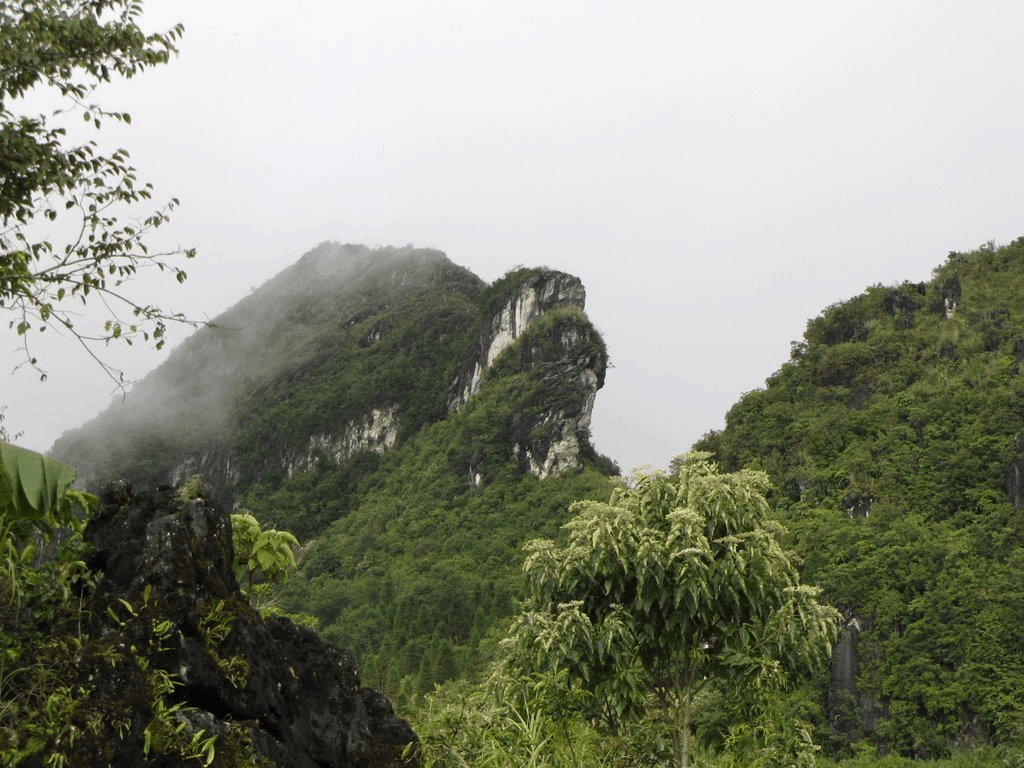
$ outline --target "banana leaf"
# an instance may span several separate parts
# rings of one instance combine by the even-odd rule
[[[0,531],[9,531],[19,538],[35,529],[50,538],[58,527],[78,528],[81,524],[73,512],[76,505],[88,511],[94,508],[96,497],[70,489],[78,473],[72,467],[29,450],[0,441]]]

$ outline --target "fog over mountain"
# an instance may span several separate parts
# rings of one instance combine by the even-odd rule
[[[388,453],[437,423],[463,416],[475,408],[487,413],[442,452],[463,484],[480,487],[505,474],[498,466],[515,466],[514,475],[544,478],[594,467],[614,474],[613,463],[596,455],[591,440],[591,414],[607,368],[606,346],[585,315],[586,290],[577,277],[542,267],[516,269],[489,285],[436,250],[323,243],[185,340],[122,401],[116,401],[97,418],[61,435],[51,453],[79,470],[79,481],[93,490],[112,479],[127,479],[141,486],[177,484],[198,472],[208,477],[228,504],[249,492],[264,493],[316,468],[331,465],[365,476]],[[499,415],[476,403],[485,384],[507,413]],[[348,491],[335,489],[331,502],[339,504]],[[312,531],[313,525],[300,519],[296,524]]]

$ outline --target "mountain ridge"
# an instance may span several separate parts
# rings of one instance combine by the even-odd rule
[[[358,451],[391,448],[424,425],[461,406],[480,385],[486,368],[528,325],[546,311],[573,306],[582,312],[586,294],[578,278],[542,268],[515,272],[489,292],[499,300],[485,299],[486,284],[435,250],[380,248],[325,242],[316,247],[181,343],[164,363],[137,384],[124,405],[116,404],[87,425],[64,433],[50,452],[77,466],[87,482],[127,472],[131,481],[153,484],[176,482],[199,470],[222,489],[260,478],[259,458],[249,455],[238,461],[239,444],[274,445],[276,460],[289,475],[299,467],[310,469],[321,450],[342,462]],[[290,394],[275,398],[266,395],[303,379],[320,379],[321,389],[300,415],[284,406]],[[275,442],[260,434],[274,432],[256,414],[272,410],[285,411],[278,416],[295,432],[300,421],[305,439]],[[340,366],[362,365],[367,383],[349,375],[359,392],[326,391],[336,386]],[[96,441],[123,445],[128,437],[135,452],[164,454],[158,461],[142,462],[115,447],[106,453]],[[397,314],[411,306],[423,316],[396,331]],[[605,361],[594,359],[595,373],[585,384],[595,390],[603,384]],[[582,413],[581,432],[588,430],[593,393]],[[482,316],[476,302],[491,300],[495,316]],[[331,360],[332,347],[348,344],[354,349]],[[535,471],[551,472],[557,462],[541,461]],[[372,347],[386,348],[374,361]],[[158,433],[158,445],[144,445]],[[414,300],[430,303],[418,311]],[[439,373],[434,370],[439,362],[448,367]],[[565,434],[562,438],[572,444],[574,434]],[[395,344],[387,337],[404,334]],[[91,444],[79,443],[88,432]],[[175,456],[168,468],[166,455]]]

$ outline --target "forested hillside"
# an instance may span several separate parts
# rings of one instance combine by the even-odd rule
[[[775,485],[772,501],[802,559],[803,580],[825,587],[824,597],[843,611],[848,631],[834,662],[829,712],[836,735],[853,742],[866,737],[883,748],[918,758],[946,754],[951,747],[1020,738],[1024,728],[1024,453],[1024,237],[1004,247],[986,246],[972,253],[952,253],[927,282],[874,287],[853,299],[831,306],[809,323],[803,340],[793,344],[791,358],[759,390],[746,394],[728,413],[724,430],[705,436],[696,447],[713,452],[725,468],[753,467],[767,470]]]
[[[447,680],[481,680],[525,593],[523,544],[539,537],[563,542],[574,499],[611,499],[618,469],[589,443],[589,416],[608,363],[604,343],[583,312],[584,289],[577,279],[548,269],[515,269],[490,286],[436,252],[323,244],[187,341],[133,393],[133,400],[58,441],[56,456],[81,468],[93,484],[120,474],[142,484],[179,482],[200,471],[217,486],[221,499],[270,525],[296,532],[303,544],[298,571],[278,594],[281,609],[314,616],[324,637],[355,652],[364,680],[412,709],[430,745],[464,751],[497,748],[516,722],[476,722],[470,738],[466,707],[495,707],[504,719],[523,713],[480,688],[446,687],[427,700],[422,695]],[[949,257],[926,282],[875,287],[814,317],[782,368],[728,411],[725,429],[705,435],[693,448],[711,453],[725,472],[763,469],[772,482],[767,499],[796,558],[801,584],[823,586],[822,601],[841,610],[841,634],[832,656],[831,678],[814,678],[746,705],[716,686],[696,707],[693,723],[705,755],[801,755],[801,765],[813,763],[813,738],[835,757],[878,752],[928,759],[983,745],[1015,745],[1024,737],[1024,577],[1024,245],[1024,240]],[[568,723],[602,754],[615,754],[621,733],[603,731],[595,711],[558,699],[528,738],[574,752]],[[647,690],[648,718],[629,724],[632,755],[661,748],[662,717]]]
[[[436,251],[323,243],[183,342],[165,362],[134,387],[124,402],[116,401],[98,418],[61,436],[52,449],[95,483],[117,474],[142,485],[166,482],[191,469],[214,473],[220,490],[259,479],[275,484],[288,470],[289,454],[306,453],[310,436],[333,431],[378,405],[400,406],[402,437],[445,414],[446,386],[479,321],[477,303],[485,287],[483,282]]]
[[[52,453],[80,470],[95,491],[106,480],[125,477],[141,487],[180,482],[199,472],[212,482],[222,502],[299,536],[306,552],[282,599],[289,610],[315,615],[323,636],[356,653],[364,679],[393,694],[413,694],[478,668],[487,634],[513,613],[521,591],[522,544],[539,535],[554,535],[575,498],[607,498],[618,468],[595,451],[589,439],[590,412],[607,367],[606,346],[583,312],[585,293],[579,279],[547,268],[515,269],[490,286],[437,251],[323,244],[189,338],[129,395],[92,422],[61,436]]]

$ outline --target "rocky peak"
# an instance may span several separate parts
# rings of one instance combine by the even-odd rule
[[[579,469],[582,464],[581,453],[588,446],[591,417],[597,390],[603,386],[607,360],[604,344],[583,313],[586,292],[578,277],[551,270],[532,272],[510,287],[503,301],[484,324],[468,361],[449,387],[448,410],[460,410],[480,388],[488,375],[527,371],[543,392],[543,407],[516,413],[509,425],[512,450],[523,470],[540,479]],[[487,470],[471,461],[470,481],[482,485]]]
[[[588,445],[592,413],[597,391],[603,386],[608,357],[603,345],[592,327],[568,317],[559,319],[554,328],[523,343],[522,358],[540,374],[541,383],[552,395],[547,408],[536,414],[518,413],[512,423],[513,451],[525,471],[540,479],[578,470],[582,464],[581,454]]]
[[[525,279],[511,290],[505,300],[484,326],[477,340],[472,357],[449,387],[448,410],[458,410],[479,389],[485,372],[501,353],[517,340],[533,321],[546,312],[564,307],[574,307],[582,311],[585,307],[585,290],[579,278],[562,272],[546,270]]]
[[[126,477],[140,485],[181,482],[196,473],[207,478],[230,506],[258,482],[272,490],[297,474],[351,464],[353,456],[393,452],[426,426],[448,417],[459,418],[501,358],[514,351],[525,383],[505,401],[516,414],[488,425],[507,436],[502,462],[517,457],[523,472],[542,478],[578,469],[589,446],[588,430],[596,391],[602,386],[607,362],[602,341],[583,313],[586,294],[580,278],[547,268],[517,269],[491,286],[435,250],[379,249],[324,242],[192,336],[136,389],[126,404],[114,406],[94,422],[62,437],[52,453],[79,470],[86,484]],[[487,482],[486,462],[470,460],[460,467],[476,485]]]

